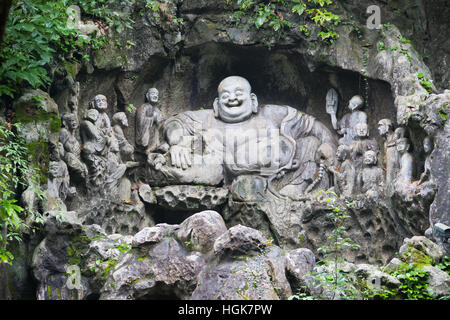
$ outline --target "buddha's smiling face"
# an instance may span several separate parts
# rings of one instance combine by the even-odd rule
[[[218,92],[219,96],[215,102],[215,107],[217,114],[224,122],[233,123],[244,121],[250,117],[254,111],[256,114],[257,103],[256,96],[251,93],[251,88],[247,80],[240,77],[228,77],[219,85]]]

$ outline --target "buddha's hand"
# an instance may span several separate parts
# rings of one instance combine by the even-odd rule
[[[191,166],[192,165],[191,158],[191,149],[187,147],[179,145],[172,145],[169,150],[170,157],[172,166],[174,166],[178,168],[182,168],[183,170]]]

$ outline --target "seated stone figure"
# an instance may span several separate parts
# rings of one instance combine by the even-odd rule
[[[338,133],[344,137],[339,139],[339,144],[350,145],[353,141],[357,140],[356,125],[359,123],[367,123],[367,114],[363,111],[357,110],[363,107],[364,101],[362,97],[357,94],[350,99],[348,107],[351,111],[351,113],[348,113],[343,116],[339,123],[339,127]]]
[[[80,145],[73,132],[78,128],[78,120],[76,115],[72,113],[67,114],[63,115],[62,120],[63,128],[61,128],[59,136],[59,140],[63,147],[65,152],[64,153],[63,159],[66,163],[70,171],[74,173],[83,179],[86,179],[87,173],[87,169],[85,164],[81,162],[80,156],[81,150]]]
[[[275,182],[278,192],[301,176],[307,167],[314,167],[307,170],[310,177],[317,174],[318,163],[312,163],[311,155],[315,155],[318,149],[333,151],[321,153],[331,157],[330,162],[334,162],[334,155],[336,148],[336,140],[332,133],[321,123],[313,117],[288,106],[267,105],[259,106],[256,95],[251,92],[251,87],[246,79],[236,76],[225,78],[218,86],[218,95],[213,104],[213,109],[183,112],[166,120],[163,126],[164,137],[169,147],[167,156],[150,154],[148,160],[150,165],[148,178],[151,183],[183,183],[217,185],[223,182],[228,185],[239,175],[253,175],[265,177]],[[300,194],[307,187],[301,182],[297,190]],[[311,182],[309,178],[302,177],[298,180]],[[294,170],[298,174],[291,174]]]
[[[68,196],[71,196],[76,193],[75,187],[70,187],[70,178],[67,166],[64,161],[60,160],[55,161],[49,161],[49,177],[47,185],[47,195],[53,199],[47,202],[56,204],[45,209],[49,210],[54,209],[66,209],[64,203],[64,202]]]
[[[120,150],[118,142],[116,139],[111,139],[110,142],[109,150],[107,154],[106,171],[105,179],[105,183],[104,187],[108,194],[113,195],[111,196],[116,197],[118,193],[118,189],[120,182],[122,178],[125,174],[127,168],[136,167],[140,164],[138,162],[134,162],[128,161],[125,163],[122,162],[120,155]]]
[[[358,177],[358,182],[361,192],[369,196],[373,196],[381,194],[384,184],[384,170],[376,166],[377,162],[377,154],[374,150],[369,150],[364,153],[364,158],[363,160],[365,167],[362,171]]]
[[[356,134],[356,140],[352,141],[350,145],[351,145],[352,149],[352,159],[357,172],[361,170],[363,166],[363,157],[365,152],[369,150],[378,151],[378,145],[375,139],[369,139],[368,125],[364,122],[358,122],[355,127],[354,130]]]
[[[120,150],[121,155],[123,160],[133,160],[134,147],[128,142],[124,134],[123,129],[128,127],[128,121],[125,112],[119,112],[115,114],[112,119],[113,121],[113,134],[118,143]]]
[[[355,169],[350,158],[351,147],[344,145],[339,145],[336,152],[336,157],[338,162],[341,164],[337,167],[332,168],[332,172],[334,173],[334,184],[337,194],[343,196],[349,196],[354,193],[355,186],[356,174]]]

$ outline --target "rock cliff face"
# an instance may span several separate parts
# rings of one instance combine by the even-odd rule
[[[144,106],[147,90],[153,86],[159,90],[158,107],[164,119],[189,110],[212,109],[219,82],[232,74],[247,78],[260,104],[288,105],[315,118],[339,139],[325,105],[328,90],[333,87],[338,94],[337,118],[341,119],[348,113],[347,104],[355,94],[363,97],[369,136],[378,146],[378,166],[384,169],[388,159],[383,137],[377,132],[380,119],[391,119],[394,128],[404,128],[411,145],[409,153],[414,160],[407,188],[384,188],[381,192],[356,192],[346,196],[339,194],[341,203],[353,202],[345,227],[349,235],[361,248],[346,253],[345,259],[354,265],[350,272],[365,280],[375,273],[395,288],[398,284],[369,263],[380,266],[389,262],[402,245],[405,238],[427,235],[439,245],[438,261],[450,249],[433,230],[436,223],[449,224],[449,124],[446,120],[450,103],[448,38],[445,31],[449,28],[446,1],[391,1],[375,1],[381,7],[383,26],[372,31],[365,27],[366,9],[373,1],[344,1],[333,8],[347,22],[335,27],[339,37],[332,45],[320,41],[317,26],[310,23],[311,34],[307,36],[299,30],[293,15],[285,15],[295,27],[288,28],[281,37],[270,38],[273,32],[231,22],[232,8],[223,1],[182,1],[168,0],[158,18],[140,5],[129,8],[136,23],[132,29],[116,34],[112,31],[106,48],[92,53],[90,60],[74,66],[75,73],[55,81],[46,100],[50,106],[57,106],[65,130],[78,142],[78,154],[59,158],[56,151],[51,154],[51,163],[64,160],[70,181],[51,179],[59,188],[56,196],[49,190],[50,200],[41,205],[47,213],[45,228],[39,238],[31,240],[23,251],[34,251],[32,262],[24,261],[21,265],[32,270],[38,299],[286,299],[301,286],[312,288],[307,276],[321,256],[317,249],[325,244],[334,227],[327,215],[331,210],[317,192],[295,198],[278,197],[253,178],[236,179],[234,184],[221,183],[214,185],[165,184],[161,179],[151,180],[144,174],[151,160],[136,142],[139,106]],[[120,122],[113,120],[120,111],[125,113],[128,126],[123,126],[123,141],[115,131],[119,147],[111,153],[90,153],[90,135],[97,137],[90,128],[91,101],[98,93],[106,96],[108,107],[95,116],[111,119],[111,127]],[[104,157],[107,176],[94,188],[88,184]],[[71,130],[63,115],[73,113],[80,124]],[[128,142],[134,150],[129,159],[124,160],[122,141]],[[436,284],[443,296],[449,285],[448,277]],[[424,137],[432,138],[434,147],[428,154],[423,145]],[[48,140],[52,150],[58,150],[58,139],[49,134]],[[425,79],[435,80],[429,90],[420,82]],[[68,273],[69,266],[79,274],[82,278],[73,278]],[[67,279],[78,281],[75,291]],[[29,124],[24,130],[32,135],[33,125]],[[336,193],[335,182],[325,186]],[[15,274],[26,278],[26,272],[18,270]],[[95,138],[93,149],[103,142]],[[434,269],[430,273],[445,277]],[[174,17],[183,18],[183,23],[177,22]],[[428,167],[428,176],[420,183]],[[62,145],[71,140],[59,139]],[[159,151],[166,156],[169,149]],[[23,284],[18,290],[31,287]],[[205,176],[214,174],[205,170]]]

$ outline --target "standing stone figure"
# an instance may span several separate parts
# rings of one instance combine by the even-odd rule
[[[397,150],[400,155],[400,159],[399,163],[400,165],[400,169],[397,178],[397,183],[400,187],[409,185],[411,183],[413,175],[413,168],[414,163],[412,154],[409,152],[410,148],[410,143],[408,138],[404,137],[396,140],[396,144]]]
[[[155,148],[159,137],[157,136],[158,132],[156,127],[163,121],[163,117],[161,111],[155,106],[159,99],[159,91],[155,88],[150,88],[145,95],[146,101],[144,104],[139,107],[136,113],[136,144],[144,148],[148,152]]]
[[[352,152],[352,159],[358,176],[361,171],[363,167],[363,161],[364,153],[369,150],[377,151],[378,147],[375,140],[368,139],[369,134],[368,131],[368,126],[366,122],[357,123],[354,130],[356,134],[356,140],[351,142]]]
[[[337,91],[333,88],[331,88],[328,92],[326,98],[326,111],[331,117],[332,125],[335,130],[339,129],[338,128],[338,125],[336,115],[338,107],[338,95]]]
[[[377,154],[374,150],[369,150],[364,153],[364,158],[363,160],[365,167],[360,174],[358,178],[358,182],[361,192],[367,195],[372,196],[379,194],[382,192],[384,184],[384,170],[376,166],[377,162]]]
[[[87,175],[87,169],[85,164],[81,162],[80,156],[81,150],[80,145],[74,134],[79,125],[78,120],[76,115],[72,113],[69,113],[62,116],[62,120],[63,128],[61,128],[59,136],[59,140],[63,147],[65,152],[64,153],[63,159],[66,163],[70,171],[71,171],[80,177],[84,180]]]
[[[96,95],[91,103],[92,109],[89,109],[85,118],[81,123],[80,128],[80,134],[82,139],[83,145],[82,155],[88,168],[88,190],[93,193],[105,195],[104,184],[106,180],[106,174],[108,147],[113,139],[111,126],[109,117],[106,113],[107,105],[106,97],[102,95]]]
[[[421,184],[429,180],[430,176],[431,168],[431,160],[430,155],[433,149],[433,139],[428,136],[424,138],[423,145],[424,151],[426,155],[426,158],[424,166],[424,170],[420,177],[418,184],[420,185]]]
[[[343,116],[339,123],[339,129],[338,133],[343,136],[339,141],[339,144],[343,144],[350,145],[352,141],[356,140],[356,133],[354,129],[358,123],[367,123],[367,114],[363,111],[357,110],[362,107],[364,103],[363,97],[356,95],[350,99],[348,107],[351,111],[351,113],[348,113]]]
[[[112,119],[113,123],[113,133],[115,138],[117,139],[120,150],[121,155],[123,160],[132,160],[133,158],[134,148],[127,140],[124,134],[123,129],[128,127],[128,121],[125,112],[119,112],[114,115]]]
[[[345,145],[341,145],[337,147],[336,155],[337,161],[340,162],[339,167],[333,168],[331,169],[334,174],[334,183],[337,194],[341,196],[349,196],[354,193],[355,186],[356,174],[355,169],[350,158],[351,147]]]
[[[386,171],[386,185],[390,185],[394,180],[398,171],[399,167],[399,156],[398,152],[396,148],[395,138],[392,121],[389,119],[383,119],[378,122],[378,130],[380,135],[385,139],[384,146],[384,160]]]

